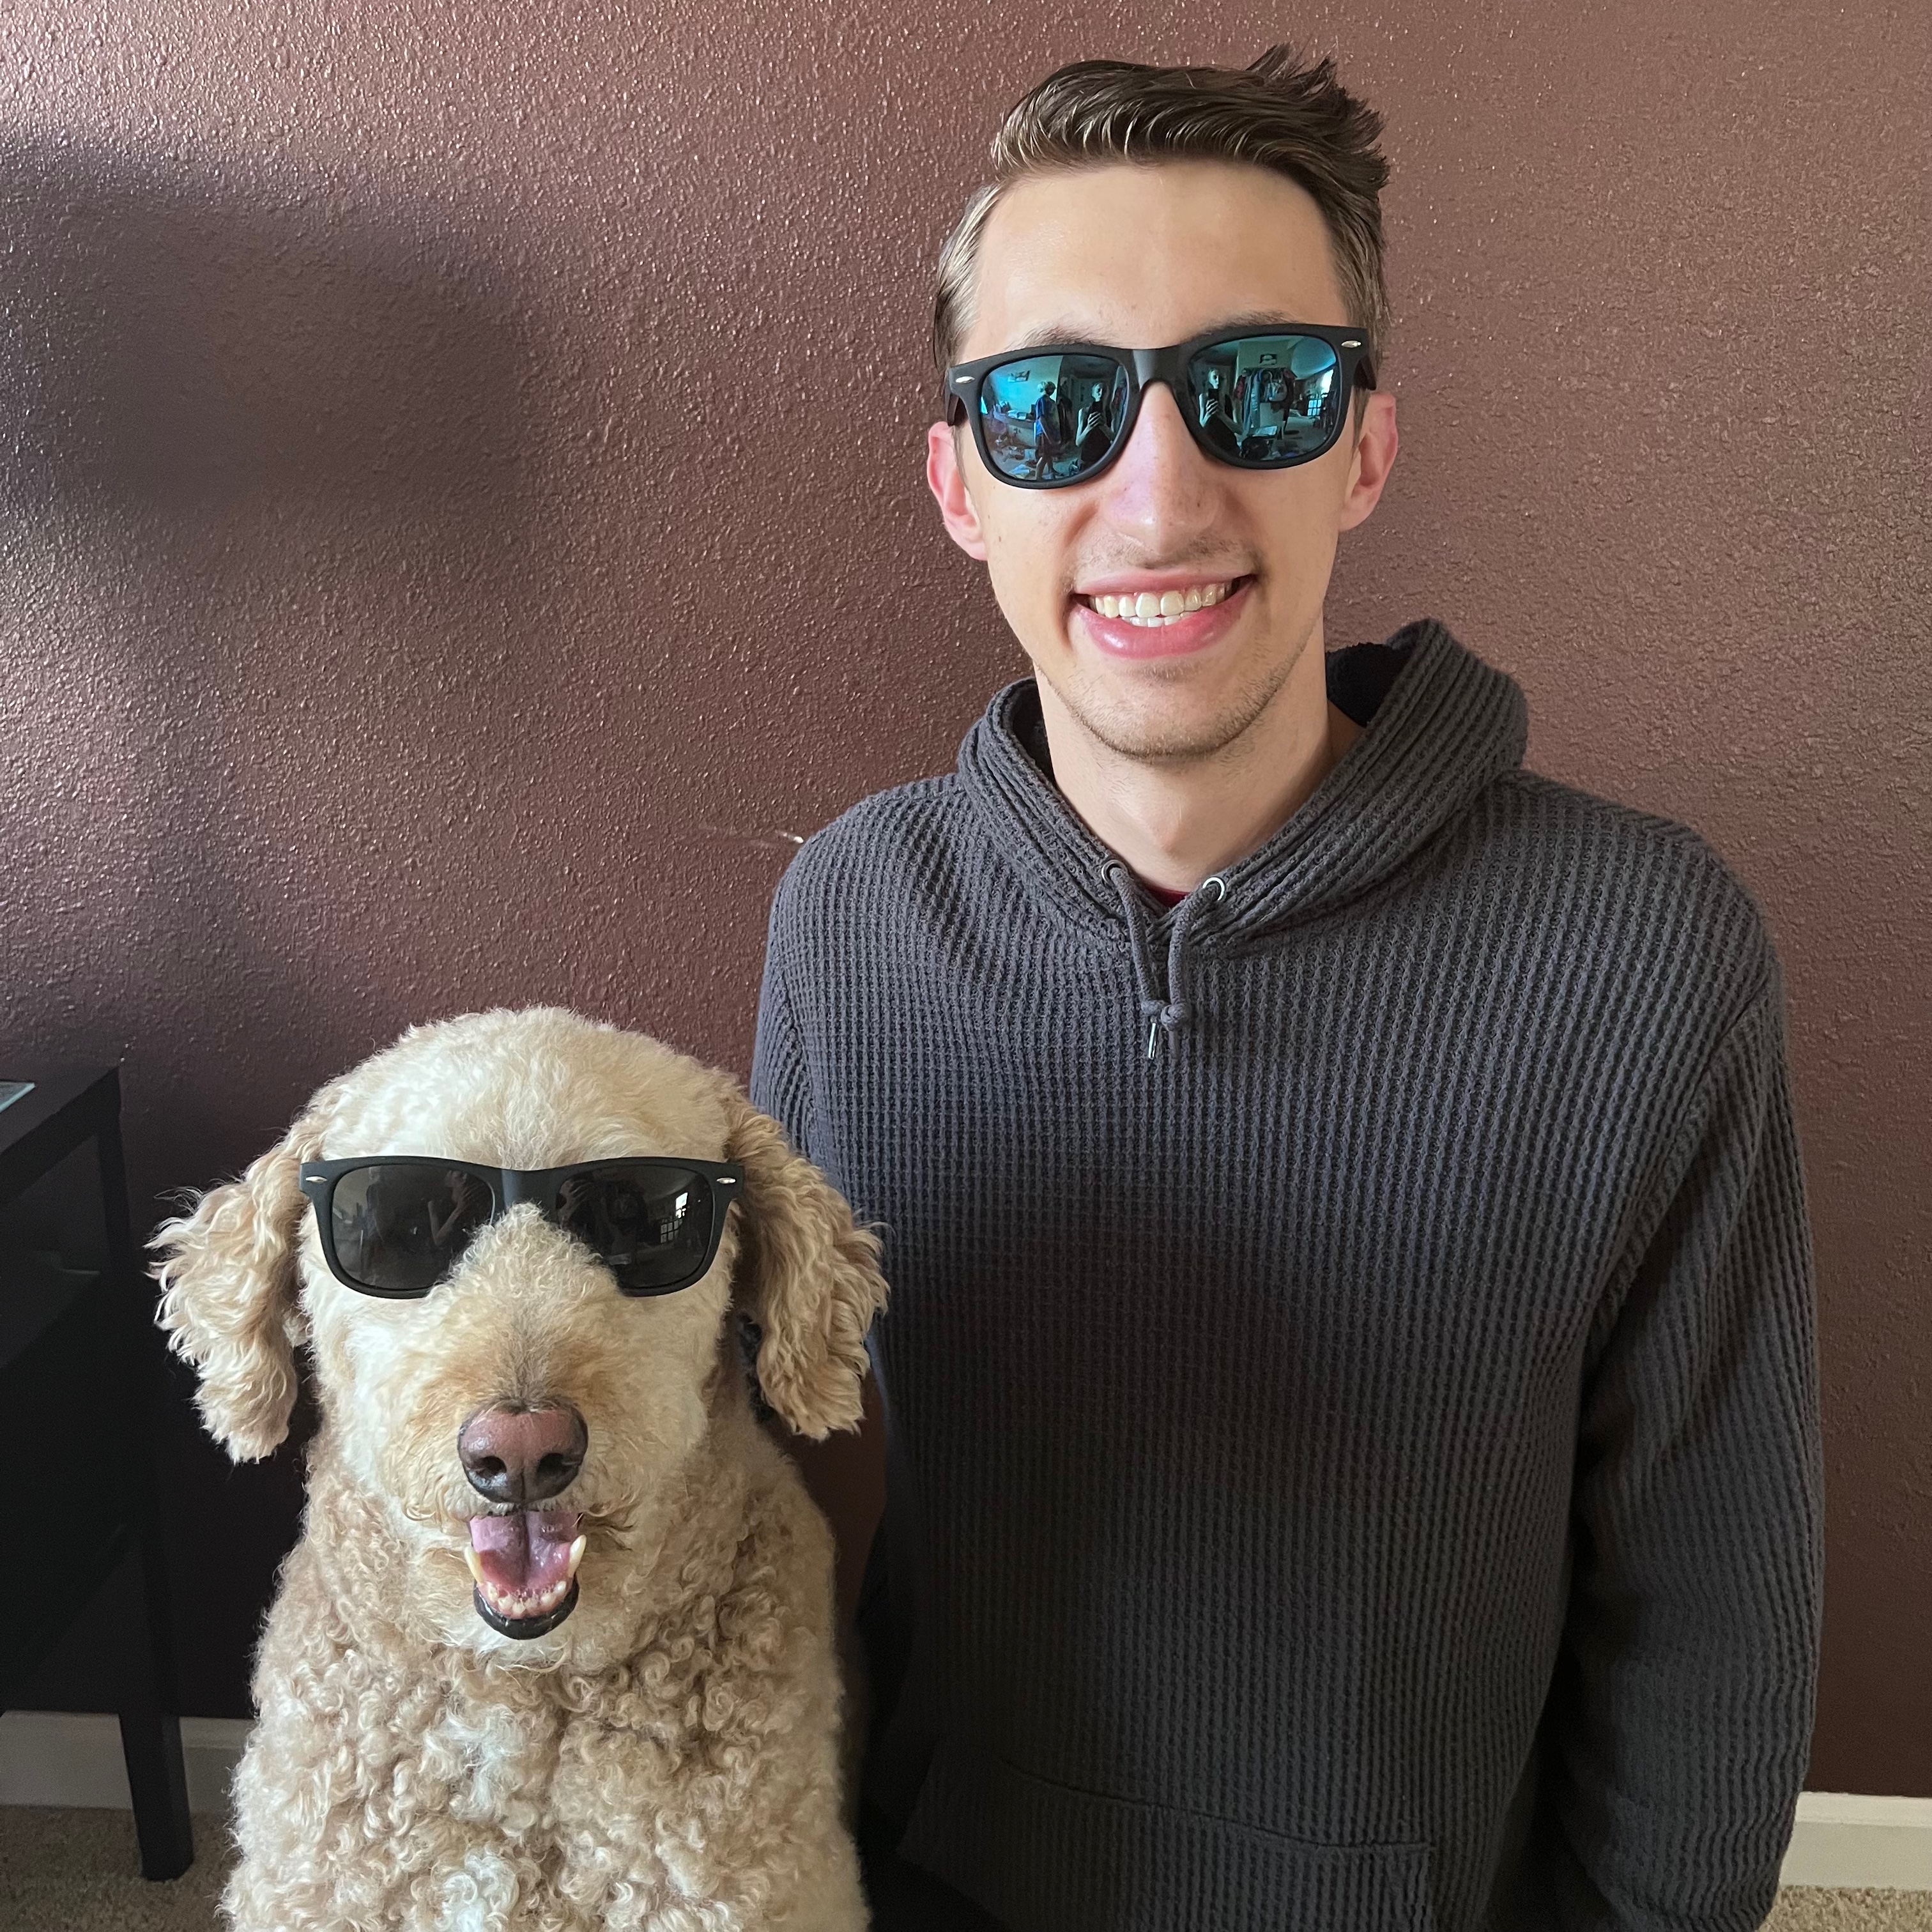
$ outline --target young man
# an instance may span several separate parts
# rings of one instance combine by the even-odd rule
[[[1016,107],[942,266],[935,325],[950,417],[931,431],[928,476],[948,532],[986,572],[1036,676],[1000,692],[964,742],[957,772],[864,802],[804,845],[774,904],[752,1089],[885,1234],[893,1299],[872,1340],[887,1426],[888,1508],[864,1617],[877,1708],[865,1787],[880,1900],[928,1891],[890,1924],[993,1923],[1018,1932],[1754,1927],[1769,1908],[1807,1758],[1820,1600],[1820,1472],[1808,1243],[1773,952],[1750,898],[1695,835],[1528,774],[1521,692],[1432,620],[1328,655],[1322,610],[1337,537],[1372,513],[1396,454],[1395,410],[1376,359],[1385,335],[1376,118],[1318,67],[1276,50],[1242,73],[1081,63]]]

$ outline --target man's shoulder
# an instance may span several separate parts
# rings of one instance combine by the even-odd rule
[[[1501,776],[1496,787],[1506,814],[1556,856],[1654,889],[1678,890],[1687,886],[1711,892],[1738,917],[1759,918],[1757,910],[1742,881],[1708,838],[1688,824],[1593,794],[1522,767]]]
[[[1708,838],[1688,824],[1598,796],[1521,768],[1499,778],[1492,790],[1496,830],[1519,844],[1532,887],[1528,903],[1548,894],[1588,911],[1594,934],[1627,952],[1633,962],[1670,955],[1688,967],[1700,965],[1714,996],[1728,1000],[1753,998],[1777,973],[1775,954],[1765,914],[1748,886]]]
[[[779,885],[772,921],[775,936],[830,922],[845,927],[867,919],[873,909],[956,861],[961,845],[977,837],[976,818],[954,773],[946,773],[913,782],[862,798],[802,842]]]

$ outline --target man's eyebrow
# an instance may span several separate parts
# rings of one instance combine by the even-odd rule
[[[1074,343],[1098,341],[1097,337],[1072,323],[1054,322],[1034,326],[1023,333],[1018,339],[995,353],[1024,355],[1040,350]]]
[[[1000,353],[1022,355],[1071,343],[1099,343],[1100,338],[1072,321],[1058,320],[1030,328]],[[1208,334],[1234,334],[1249,329],[1286,328],[1304,320],[1277,309],[1246,310],[1228,315],[1191,333],[1187,340]],[[1115,347],[1165,346],[1114,344]]]
[[[1274,308],[1240,312],[1223,317],[1210,326],[1214,334],[1232,334],[1249,328],[1275,328],[1291,327],[1306,323],[1307,318]],[[1202,334],[1209,332],[1204,330],[1196,333]]]

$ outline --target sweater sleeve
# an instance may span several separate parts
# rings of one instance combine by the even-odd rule
[[[753,1105],[779,1120],[794,1148],[811,1158],[811,1089],[803,1044],[794,1014],[783,969],[787,896],[782,884],[770,916],[765,964],[758,1006],[748,1095]]]
[[[1765,989],[1724,1037],[1707,1066],[1627,1253],[1621,1293],[1600,1319],[1582,1393],[1573,1514],[1574,1564],[1562,1656],[1540,1742],[1536,1852],[1552,1926],[1639,1932],[1748,1932],[1771,1910],[1808,1756],[1821,1608],[1822,1486],[1812,1268],[1804,1186],[1791,1105],[1778,978],[1774,965]]]

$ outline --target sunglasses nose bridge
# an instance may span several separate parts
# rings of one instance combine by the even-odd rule
[[[1124,428],[1122,445],[1132,438],[1148,391],[1156,385],[1165,388],[1184,426],[1188,424],[1190,388],[1186,358],[1178,346],[1161,348],[1135,349],[1126,352],[1132,363],[1134,392],[1129,403],[1129,422]]]
[[[547,1188],[542,1175],[514,1170],[501,1170],[492,1177],[498,1213],[504,1214],[514,1207],[527,1203],[543,1207],[550,1190]]]
[[[1136,352],[1136,362],[1154,364],[1139,382],[1130,406],[1129,416],[1118,437],[1110,467],[1118,467],[1137,446],[1143,469],[1150,464],[1170,489],[1188,466],[1189,458],[1213,454],[1191,421],[1184,372],[1176,362],[1157,361],[1160,351]],[[1152,389],[1163,388],[1172,415],[1170,424],[1149,425],[1146,412]],[[1194,484],[1190,475],[1186,488],[1192,494]]]
[[[1159,349],[1136,349],[1128,352],[1132,367],[1133,388],[1128,406],[1129,422],[1124,428],[1124,440],[1132,435],[1149,389],[1156,384],[1166,387],[1178,410],[1185,415],[1182,367],[1178,357],[1170,350]]]

